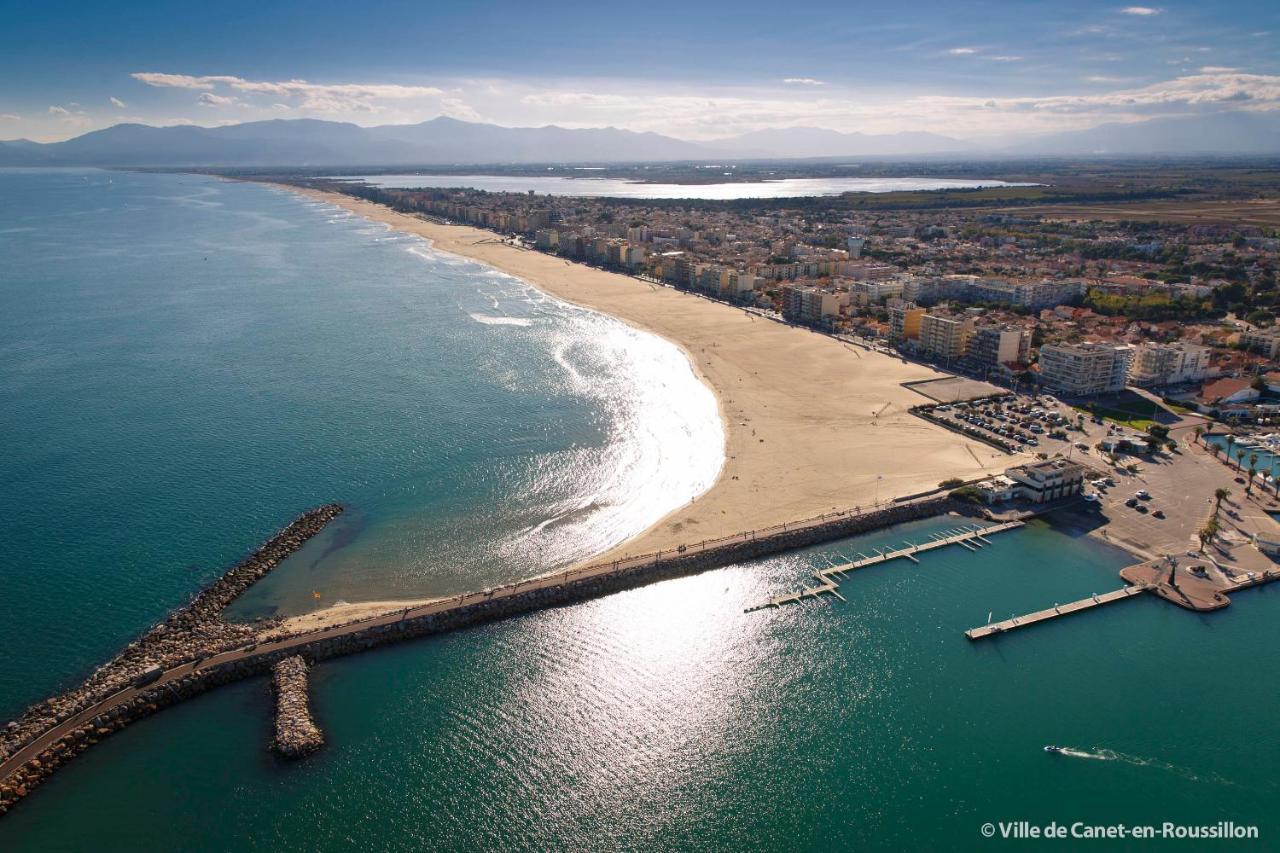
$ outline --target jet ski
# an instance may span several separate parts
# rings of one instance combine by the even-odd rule
[[[1055,745],[1047,745],[1042,748],[1047,753],[1061,753],[1065,750],[1063,747]]]

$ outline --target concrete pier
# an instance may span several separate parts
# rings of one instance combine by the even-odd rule
[[[1087,598],[1021,616],[971,629],[965,632],[965,636],[972,641],[1000,634],[1046,621],[1097,607],[1117,601],[1129,599],[1148,591],[1148,587],[1143,585],[1126,587],[1102,594],[1096,594]]]
[[[759,605],[745,609],[745,613],[797,602],[807,597],[815,598],[822,594],[830,594],[844,601],[837,591],[839,585],[833,578],[846,578],[849,571],[881,564],[901,558],[916,564],[921,563],[916,554],[956,544],[977,552],[979,548],[971,544],[980,540],[990,545],[990,540],[985,537],[1024,526],[1023,521],[1010,521],[986,527],[967,525],[948,530],[934,536],[930,541],[917,544],[906,541],[905,547],[891,551],[878,551],[874,557],[859,555],[859,559],[841,564],[831,564],[828,568],[817,571],[815,576],[821,583],[819,587],[806,588],[800,592],[778,595]]]

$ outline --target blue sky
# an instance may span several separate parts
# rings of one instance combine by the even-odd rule
[[[767,127],[802,125],[871,132],[921,129],[974,140],[1077,129],[1100,123],[1221,110],[1280,109],[1280,2],[1179,3],[1133,6],[1117,3],[707,3],[353,2],[174,4],[0,2],[0,138],[60,139],[122,121],[215,124],[270,118],[312,117],[375,124],[421,121],[440,114],[512,125],[620,126],[702,140]]]

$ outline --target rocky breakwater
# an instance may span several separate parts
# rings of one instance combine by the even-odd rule
[[[339,504],[328,504],[303,513],[157,625],[124,648],[116,657],[99,667],[81,685],[36,704],[6,726],[0,736],[0,763],[10,764],[0,772],[0,815],[68,758],[127,723],[187,695],[207,689],[211,681],[227,680],[229,673],[218,673],[216,678],[188,678],[138,696],[69,731],[38,755],[16,767],[8,760],[51,731],[148,677],[148,673],[167,670],[254,642],[264,625],[233,624],[222,621],[222,611],[248,588],[280,564],[344,510]]]
[[[310,714],[308,686],[308,668],[304,658],[296,655],[280,660],[273,668],[272,680],[276,701],[275,733],[272,748],[283,757],[293,759],[300,758],[323,746],[324,737]]]
[[[948,513],[981,517],[981,507],[943,495],[896,504],[873,510],[816,519],[737,537],[696,550],[675,550],[548,575],[450,599],[419,608],[353,622],[339,629],[321,629],[293,635],[298,639],[314,633],[316,639],[299,648],[312,661],[356,653],[390,643],[445,632],[550,607],[563,606],[668,579],[680,577],[867,532],[892,525]]]

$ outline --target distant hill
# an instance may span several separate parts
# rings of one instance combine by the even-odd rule
[[[552,160],[589,162],[697,159],[706,155],[703,146],[668,137],[611,128],[574,130],[551,126],[535,128],[512,128],[440,118],[414,125],[390,125],[366,128],[354,124],[305,119],[252,122],[213,128],[190,126],[154,127],[138,124],[121,124],[58,143],[38,144],[23,140],[0,143],[0,165],[196,166],[442,165],[481,163],[520,163]]]
[[[139,124],[121,124],[58,143],[41,144],[22,139],[0,143],[0,166],[215,166],[238,167],[301,166],[403,166],[557,162],[585,163],[725,159],[803,158],[1021,155],[1280,154],[1280,116],[1240,112],[1202,118],[1157,119],[1135,124],[1106,124],[1087,130],[1037,138],[997,151],[926,131],[876,135],[803,127],[763,130],[703,143],[614,128],[508,127],[441,117],[417,124],[364,127],[348,123],[306,119],[261,121],[211,128],[192,126],[155,127]]]
[[[1153,119],[1136,123],[1108,123],[1085,130],[1029,139],[1010,149],[1013,153],[1118,156],[1166,154],[1181,155],[1214,154],[1245,155],[1280,155],[1280,116],[1264,113],[1232,112],[1200,117]]]

